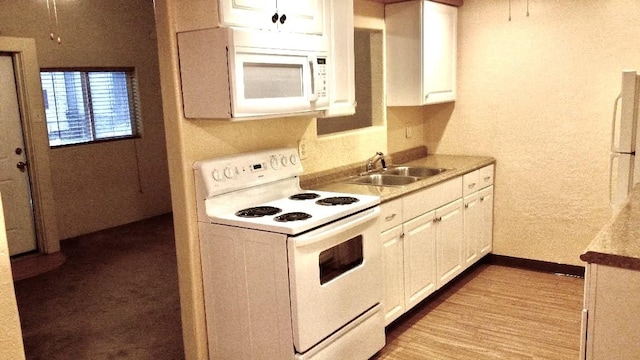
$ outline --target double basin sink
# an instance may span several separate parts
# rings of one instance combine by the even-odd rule
[[[383,186],[404,186],[426,178],[440,174],[451,169],[426,167],[408,166],[390,166],[390,167],[372,172],[365,173],[346,179],[347,182],[355,184]]]

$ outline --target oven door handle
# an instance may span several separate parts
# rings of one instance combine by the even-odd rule
[[[296,248],[299,248],[315,244],[329,238],[335,238],[335,236],[346,231],[351,230],[368,222],[377,218],[380,213],[380,206],[375,206],[375,207],[361,212],[341,220],[326,227],[327,230],[314,231],[295,237],[294,243]]]

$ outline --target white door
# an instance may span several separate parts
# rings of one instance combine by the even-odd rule
[[[464,233],[465,255],[465,266],[469,266],[477,261],[479,257],[478,249],[480,245],[482,235],[484,235],[482,224],[483,209],[480,206],[480,197],[478,192],[464,197]]]
[[[12,56],[0,54],[0,97],[1,101],[0,112],[0,191],[4,203],[7,237],[10,255],[14,255],[36,250],[37,246],[31,201],[28,169],[21,122]]]
[[[383,268],[383,305],[385,317],[385,326],[389,324],[405,312],[404,301],[404,290],[403,247],[403,229],[402,225],[398,225],[381,233]]]
[[[403,229],[404,235],[403,243],[404,259],[405,305],[405,310],[410,309],[436,290],[436,228],[434,220],[435,212],[431,211],[406,222]]]
[[[462,198],[436,210],[437,227],[436,232],[437,264],[437,287],[440,288],[461,273],[463,268],[463,238],[464,228],[462,212]]]

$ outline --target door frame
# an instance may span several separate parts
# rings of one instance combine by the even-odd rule
[[[10,54],[13,59],[21,121],[26,152],[31,190],[38,251],[42,253],[54,253],[60,250],[60,241],[55,210],[49,155],[50,151],[40,77],[40,70],[37,59],[35,39],[0,36],[0,52]]]

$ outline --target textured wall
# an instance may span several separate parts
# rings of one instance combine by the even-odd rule
[[[619,92],[620,72],[626,68],[640,69],[640,2],[633,0],[544,0],[529,0],[530,17],[526,17],[526,0],[512,0],[512,20],[508,21],[509,0],[467,0],[459,12],[458,99],[453,107],[425,107],[425,141],[432,152],[491,155],[497,159],[495,208],[494,253],[569,264],[582,264],[578,257],[610,215],[608,200],[608,149],[613,101]],[[451,116],[441,116],[449,110]]]
[[[57,1],[58,27],[48,15],[46,2],[35,0],[16,1],[0,0],[0,35],[35,38],[40,68],[105,67],[135,67],[141,104],[143,136],[136,140],[126,140],[52,149],[49,154],[58,227],[62,239],[142,219],[170,211],[170,196],[160,88],[153,2],[146,0],[127,1],[123,0],[106,2],[97,0],[79,1]],[[48,39],[52,30],[61,36],[61,45]]]
[[[13,360],[24,359],[23,341],[14,289],[5,228],[4,215],[1,197],[0,198],[0,325],[0,359]]]

